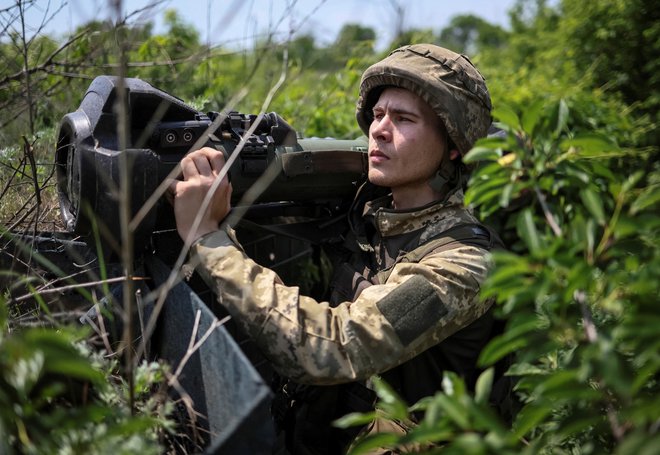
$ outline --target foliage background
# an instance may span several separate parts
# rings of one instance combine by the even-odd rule
[[[408,42],[433,42],[468,54],[487,79],[495,107],[494,118],[507,137],[481,141],[468,158],[478,164],[467,198],[487,220],[498,228],[510,249],[495,255],[496,270],[482,292],[498,298],[500,314],[508,319],[507,331],[482,353],[484,368],[512,352],[520,409],[511,428],[486,408],[490,377],[486,372],[474,396],[465,391],[459,378],[447,376],[443,393],[417,404],[403,403],[383,384],[379,391],[384,411],[403,420],[411,409],[426,409],[426,418],[414,433],[403,439],[383,434],[355,448],[356,454],[372,445],[433,441],[444,445],[447,453],[655,453],[660,444],[658,277],[660,273],[658,246],[660,183],[657,124],[660,101],[660,9],[645,0],[559,1],[519,0],[511,11],[508,29],[474,16],[457,16],[442,30],[423,29],[401,30],[387,50]],[[116,22],[91,22],[62,40],[39,33],[26,34],[21,24],[22,12],[36,2],[18,1],[0,12],[0,192],[3,250],[7,251],[10,233],[61,230],[51,169],[58,119],[76,108],[91,79],[98,74],[121,74],[146,80],[204,110],[220,110],[242,88],[249,89],[236,107],[241,112],[256,113],[286,65],[286,78],[267,110],[278,112],[304,136],[352,138],[361,134],[354,120],[354,104],[361,71],[385,54],[375,50],[376,31],[356,24],[346,25],[331,46],[319,46],[314,36],[293,33],[287,42],[266,37],[247,50],[205,45],[196,31],[173,11],[166,12],[166,31],[156,35],[151,24],[137,26],[118,14]],[[114,363],[99,365],[94,357],[66,347],[85,336],[69,334],[67,310],[54,316],[52,301],[37,294],[35,306],[20,305],[16,293],[48,287],[49,283],[30,267],[18,269],[15,262],[3,265],[0,403],[3,450],[39,453],[75,440],[74,424],[49,433],[55,424],[43,406],[74,423],[83,417],[134,439],[125,437],[126,448],[157,440],[169,451],[166,402],[137,405],[158,395],[141,397],[136,387],[136,372]],[[91,401],[66,385],[69,380],[83,381],[94,391]],[[99,374],[116,378],[116,399],[109,399]],[[145,391],[158,389],[165,381],[157,374],[150,374]],[[101,454],[104,442],[121,443],[108,437],[91,442]],[[67,361],[55,366],[45,361],[44,352]],[[354,424],[372,416],[353,416],[341,424]],[[48,328],[26,328],[26,320]]]

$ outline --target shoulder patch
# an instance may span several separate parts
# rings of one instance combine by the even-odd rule
[[[379,310],[395,330],[402,344],[408,345],[432,326],[442,317],[448,313],[447,307],[442,301],[430,282],[420,275],[415,275],[399,286],[393,291],[376,303]]]

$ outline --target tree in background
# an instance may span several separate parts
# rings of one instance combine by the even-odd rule
[[[181,81],[192,82],[192,77],[196,70],[196,64],[200,64],[208,56],[206,48],[200,45],[199,33],[194,27],[183,22],[175,10],[166,10],[164,20],[166,29],[165,33],[158,35],[150,35],[138,40],[133,39],[129,41],[139,43],[139,48],[128,56],[131,61],[142,62],[155,62],[152,66],[144,68],[136,68],[135,75],[149,81],[154,85],[169,91],[173,90],[181,85]],[[188,87],[188,92],[195,92],[198,87]]]
[[[462,53],[473,55],[483,49],[498,49],[506,44],[508,37],[508,33],[501,27],[494,25],[475,15],[460,15],[452,18],[448,26],[442,29],[437,40],[438,44]]]
[[[565,38],[570,57],[575,60],[577,70],[592,74],[594,85],[608,91],[619,93],[626,104],[634,106],[644,113],[650,115],[653,123],[657,123],[660,104],[660,10],[650,2],[639,0],[608,0],[595,2],[562,1],[562,17],[559,31]],[[649,135],[647,145],[653,145],[660,143],[660,134],[657,130]]]

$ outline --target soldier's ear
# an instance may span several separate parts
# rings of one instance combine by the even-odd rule
[[[452,161],[457,159],[460,157],[460,153],[457,149],[453,148],[452,148],[449,153],[449,157]]]

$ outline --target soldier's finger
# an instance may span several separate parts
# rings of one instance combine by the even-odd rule
[[[183,157],[180,163],[181,168],[183,177],[183,180],[188,180],[193,177],[199,174],[197,167],[193,159],[190,155]]]
[[[202,155],[206,157],[210,163],[211,167],[215,174],[219,173],[223,167],[225,163],[225,158],[222,152],[213,148],[209,147],[204,147],[194,152],[197,155]]]
[[[215,175],[219,174],[225,165],[226,162],[224,156],[221,152],[217,151],[216,152],[218,153],[214,153],[210,158],[210,163],[213,171]]]
[[[168,186],[167,191],[165,191],[165,197],[167,201],[171,204],[173,204],[175,195],[176,195],[177,191],[177,185],[182,182],[178,181],[180,180],[171,179]]]
[[[190,156],[196,167],[198,174],[204,176],[212,176],[212,171],[211,164],[207,155],[205,154],[195,154]]]

